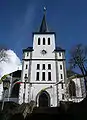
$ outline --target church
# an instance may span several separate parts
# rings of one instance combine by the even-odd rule
[[[33,33],[33,47],[29,47],[25,49],[23,49],[23,55],[22,68],[22,72],[21,77],[22,83],[20,84],[19,97],[19,104],[24,103],[22,102],[28,103],[32,100],[34,100],[35,101],[37,106],[47,106],[54,107],[59,105],[60,101],[67,101],[68,97],[67,96],[66,90],[68,81],[67,80],[66,66],[65,55],[65,50],[59,47],[55,44],[56,42],[56,33],[52,31],[49,30],[46,19],[46,11],[44,8],[44,12],[43,16],[39,30]],[[79,96],[81,97],[81,90]],[[73,96],[77,95],[73,93]],[[74,89],[75,91],[75,88]]]
[[[65,54],[65,50],[60,47],[59,48],[56,44],[56,33],[52,31],[49,30],[46,19],[46,9],[44,9],[44,12],[40,27],[39,26],[39,30],[33,33],[32,37],[33,41],[33,46],[25,49],[23,49],[22,69],[22,71],[17,71],[13,73],[16,75],[12,76],[12,81],[9,90],[8,100],[16,102],[20,104],[24,103],[28,103],[31,101],[35,101],[37,107],[41,107],[40,106],[44,107],[46,106],[51,107],[55,107],[60,105],[60,101],[70,101],[79,102],[83,100],[85,96],[85,88],[84,81],[83,77],[74,76],[74,78],[70,77],[67,76],[66,63]],[[19,85],[17,83],[13,88],[12,86],[15,81],[17,82],[17,79],[20,79],[22,80],[21,81]],[[17,77],[18,72],[20,72],[21,76],[21,78],[20,77],[20,76]],[[2,94],[0,91],[0,98],[2,101]],[[2,84],[0,84],[0,88],[2,92]],[[17,91],[16,85],[17,86],[19,87]],[[15,94],[17,95],[15,97],[14,93]],[[14,100],[18,99],[17,100],[17,101]],[[15,88],[15,92],[14,91]]]
[[[36,105],[39,106],[58,106],[59,102],[59,100],[65,100],[65,95],[64,97],[65,91],[65,87],[66,77],[67,79],[66,74],[65,55],[65,50],[60,48],[61,47],[57,47],[55,43],[56,39],[55,32],[49,31],[46,20],[46,12],[44,9],[44,14],[42,20],[39,30],[39,31],[33,33],[33,47],[29,47],[23,50],[23,60],[22,73],[22,77],[21,75],[22,82],[20,86],[19,97],[19,102],[20,104],[24,102],[26,103],[31,101],[32,100],[36,101]]]

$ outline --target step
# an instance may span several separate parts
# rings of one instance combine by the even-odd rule
[[[59,109],[58,107],[35,107],[33,111],[33,113],[40,114],[40,113],[43,114],[58,114],[60,110]]]

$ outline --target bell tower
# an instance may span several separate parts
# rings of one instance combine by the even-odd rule
[[[34,100],[35,101],[37,106],[52,106],[50,107],[58,106],[59,101],[64,100],[65,100],[65,95],[64,97],[65,89],[66,74],[65,59],[65,50],[59,47],[56,47],[55,42],[55,32],[49,30],[46,20],[46,8],[44,8],[44,12],[40,27],[38,31],[37,32],[33,32],[33,47],[29,47],[23,50],[23,59],[22,70],[22,74],[21,76],[22,82],[20,86],[19,101],[20,104],[24,102],[28,103],[29,102],[32,100]]]

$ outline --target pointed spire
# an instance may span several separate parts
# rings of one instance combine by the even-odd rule
[[[40,32],[48,32],[48,29],[46,21],[46,7],[44,7],[44,13],[43,17],[39,31]]]

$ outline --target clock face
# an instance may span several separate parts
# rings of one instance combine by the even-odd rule
[[[41,52],[44,56],[47,52],[46,50],[42,50]]]

